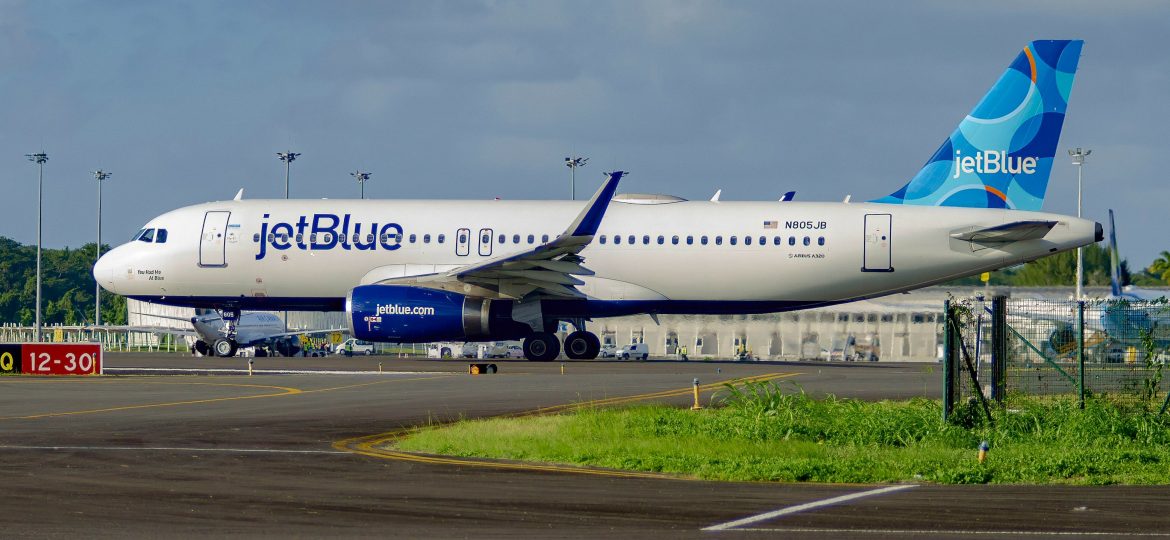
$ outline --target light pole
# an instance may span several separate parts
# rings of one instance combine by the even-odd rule
[[[575,172],[576,168],[585,166],[585,165],[589,158],[587,157],[565,157],[565,165],[571,169],[571,196],[574,201],[575,199]]]
[[[365,200],[364,199],[364,186],[365,182],[369,180],[371,173],[365,172],[359,171],[361,170],[350,173],[356,179],[360,185],[361,189],[361,199]]]
[[[100,259],[101,253],[101,229],[102,221],[101,217],[102,185],[102,181],[113,175],[100,169],[93,172],[98,185],[97,212],[98,219],[97,224],[97,236],[96,255],[95,262]],[[95,326],[101,326],[100,302],[101,290],[100,284],[95,282]]]
[[[38,193],[37,226],[36,239],[37,243],[36,262],[36,295],[35,324],[36,342],[41,342],[41,306],[42,295],[41,250],[42,252],[41,232],[42,228],[43,168],[44,163],[48,160],[47,154],[43,152],[32,154],[26,154],[27,159],[38,164]]]
[[[295,161],[297,157],[302,154],[290,151],[276,153],[278,158],[286,164],[285,189],[285,200],[289,199],[289,186],[290,168],[291,162]],[[287,333],[288,325],[288,311],[284,310],[284,324],[285,330]]]
[[[296,161],[294,160],[302,154],[289,151],[277,153],[278,158],[286,164],[285,191],[285,198],[289,199],[289,184],[290,168],[291,162]]]
[[[1073,163],[1077,168],[1078,173],[1077,196],[1077,218],[1082,217],[1082,167],[1085,159],[1091,152],[1091,150],[1078,147],[1068,151]],[[1083,296],[1083,247],[1077,247],[1077,254],[1076,283],[1076,300],[1081,300]]]

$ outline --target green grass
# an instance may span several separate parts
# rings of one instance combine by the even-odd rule
[[[942,423],[940,403],[929,400],[869,402],[834,398],[815,400],[796,390],[783,391],[771,382],[725,391],[718,407],[697,411],[654,405],[609,409],[588,409],[556,416],[468,421],[427,429],[396,443],[398,449],[457,456],[500,458],[682,474],[706,479],[756,481],[993,483],[1170,484],[1170,418],[1156,415],[1157,409],[1093,400],[1081,411],[1073,400],[1015,401],[1013,410],[997,411],[995,425],[983,423],[973,411],[959,411],[960,425]],[[986,463],[976,460],[978,444],[985,439],[992,446]]]

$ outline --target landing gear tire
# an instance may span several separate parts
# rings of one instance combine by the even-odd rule
[[[523,348],[525,358],[531,361],[552,361],[560,354],[560,343],[554,334],[547,332],[537,332],[524,339]]]
[[[208,356],[210,351],[207,343],[201,340],[195,342],[194,347],[195,351],[202,356]]]
[[[233,340],[227,339],[219,339],[214,342],[213,347],[216,356],[223,357],[231,357],[235,355],[238,347],[237,343]]]
[[[597,358],[601,347],[599,338],[593,333],[585,331],[575,331],[567,336],[564,341],[564,350],[567,357],[571,359],[593,359]]]

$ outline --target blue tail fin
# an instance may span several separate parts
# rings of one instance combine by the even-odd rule
[[[1111,292],[1114,297],[1120,297],[1122,293],[1122,286],[1121,282],[1119,254],[1117,246],[1116,236],[1113,210],[1109,209],[1109,248],[1111,280]]]
[[[991,89],[911,181],[896,192],[873,202],[899,204],[1039,210],[1042,205],[1083,42],[1079,40],[1044,40],[1030,42]]]

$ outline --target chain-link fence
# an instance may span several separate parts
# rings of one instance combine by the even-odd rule
[[[944,347],[944,400],[948,414],[956,404],[977,399],[983,408],[1021,396],[1076,395],[1083,401],[1088,396],[1106,396],[1113,400],[1158,402],[1163,412],[1170,403],[1170,382],[1163,376],[1170,361],[1170,305],[1161,301],[1065,301],[996,298],[947,302]]]

